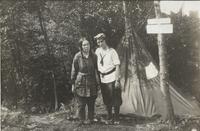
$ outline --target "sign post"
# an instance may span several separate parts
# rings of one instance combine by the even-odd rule
[[[160,76],[160,87],[162,92],[164,96],[164,100],[166,112],[166,114],[162,114],[164,118],[167,122],[168,119],[171,125],[174,124],[174,112],[171,99],[170,94],[169,88],[167,80],[168,80],[168,73],[166,57],[166,47],[164,43],[163,42],[163,34],[169,34],[173,33],[173,25],[169,23],[171,23],[171,19],[169,18],[160,18],[161,16],[160,4],[159,1],[154,1],[154,5],[156,17],[155,19],[150,19],[147,21],[148,25],[147,24],[146,29],[148,34],[157,34],[157,40],[158,44],[159,56]]]

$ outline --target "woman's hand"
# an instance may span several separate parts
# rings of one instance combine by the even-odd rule
[[[99,91],[101,89],[101,85],[99,83],[97,86],[97,90]]]
[[[116,65],[116,78],[115,85],[115,89],[119,89],[120,87],[120,70],[119,65]]]
[[[72,84],[72,93],[75,93],[75,86],[76,85]]]
[[[121,81],[117,80],[115,82],[115,87],[116,89],[120,88],[120,82]]]

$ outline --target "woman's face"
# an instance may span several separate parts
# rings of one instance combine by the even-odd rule
[[[86,40],[84,40],[82,44],[82,48],[83,52],[89,53],[90,49],[90,45],[88,41]]]
[[[104,39],[97,39],[97,43],[100,47],[105,48],[107,47],[107,45]]]

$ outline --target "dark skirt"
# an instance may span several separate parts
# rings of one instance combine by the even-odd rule
[[[107,106],[120,106],[122,103],[121,92],[121,88],[116,88],[115,90],[115,82],[110,82],[112,83],[102,83],[101,86],[101,90],[104,104]]]

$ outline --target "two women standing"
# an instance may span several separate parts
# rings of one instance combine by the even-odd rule
[[[95,54],[91,52],[89,43],[86,39],[80,40],[80,51],[75,56],[73,61],[72,68],[71,78],[73,83],[72,90],[77,96],[79,104],[79,116],[82,121],[86,120],[85,119],[85,106],[88,105],[88,113],[89,123],[93,122],[95,101],[97,96],[97,89],[100,85],[103,98],[103,101],[106,107],[108,113],[107,118],[107,124],[115,123],[113,124],[119,124],[119,110],[122,103],[121,94],[120,82],[119,81],[120,77],[120,73],[119,69],[120,61],[117,53],[114,49],[109,47],[106,42],[105,34],[101,33],[94,37],[96,38],[98,46],[100,47],[96,50]],[[113,118],[112,108],[114,108],[114,116]]]

